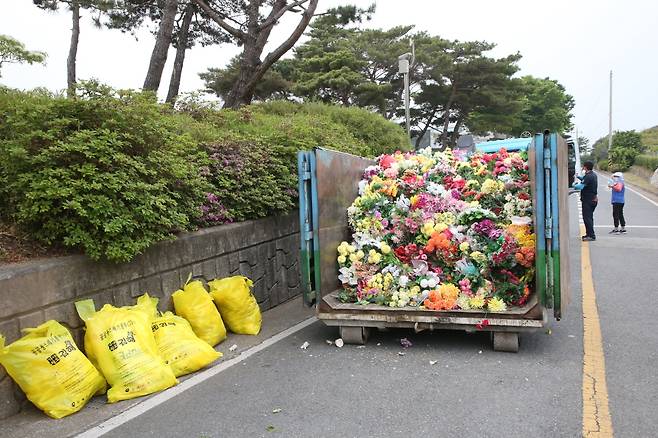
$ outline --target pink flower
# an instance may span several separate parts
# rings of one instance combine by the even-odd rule
[[[389,155],[383,155],[380,159],[379,164],[382,168],[386,169],[390,168],[393,163],[395,162],[395,158],[393,156]]]
[[[398,174],[398,170],[396,168],[390,167],[384,171],[384,175],[388,178],[392,179],[396,178]]]

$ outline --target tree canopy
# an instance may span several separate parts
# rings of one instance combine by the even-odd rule
[[[25,63],[29,64],[40,63],[44,63],[47,55],[43,52],[37,51],[31,51],[26,49],[24,44],[17,40],[9,36],[0,34],[0,76],[1,78],[3,64],[10,63]]]

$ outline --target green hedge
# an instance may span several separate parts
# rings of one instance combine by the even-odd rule
[[[157,103],[153,94],[127,91],[116,91],[95,83],[85,83],[77,99],[69,99],[43,91],[23,92],[0,87],[0,219],[16,224],[42,242],[61,244],[82,250],[94,259],[129,260],[155,242],[172,237],[176,232],[197,227],[266,216],[294,209],[297,197],[296,154],[298,150],[321,146],[359,155],[373,156],[407,145],[404,131],[398,126],[364,110],[314,104],[306,105],[278,102],[247,107],[240,110],[221,110],[194,99],[182,99],[175,108]]]
[[[171,237],[174,232],[192,228],[194,220],[202,215],[199,207],[211,186],[198,171],[199,163],[205,158],[190,136],[173,130],[166,115],[150,95],[139,93],[124,93],[113,95],[91,93],[80,99],[72,100],[43,93],[23,93],[4,89],[0,92],[0,205],[6,206],[4,213],[39,240],[48,244],[55,243],[81,249],[92,258],[127,261],[155,242]]]
[[[642,167],[653,172],[658,168],[658,155],[651,155],[639,154],[635,159],[634,164],[638,166]]]

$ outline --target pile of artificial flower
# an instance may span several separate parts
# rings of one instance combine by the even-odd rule
[[[509,153],[503,149],[496,153],[461,156],[452,151],[436,152],[427,149],[416,153],[397,153],[379,157],[378,164],[367,168],[359,185],[359,195],[347,212],[352,234],[352,243],[342,242],[338,248],[339,279],[343,287],[339,294],[340,301],[364,304],[374,303],[394,307],[410,306],[434,310],[469,309],[485,309],[490,312],[501,312],[512,306],[524,305],[531,294],[534,278],[535,236],[532,229],[532,206],[526,153]]]

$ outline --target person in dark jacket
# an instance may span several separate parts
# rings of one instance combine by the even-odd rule
[[[623,175],[621,172],[614,172],[608,186],[612,189],[611,200],[613,211],[613,215],[614,229],[610,231],[610,234],[621,233],[627,233],[625,228],[626,222],[623,214],[623,210],[625,201],[625,187]],[[622,228],[619,228],[620,224]]]
[[[598,184],[597,176],[593,171],[593,163],[590,161],[586,161],[583,165],[584,176],[582,178],[582,183],[575,185],[580,191],[580,196],[582,213],[584,225],[585,225],[586,233],[582,238],[583,241],[595,241],[596,237],[594,229],[594,223],[593,214],[598,204],[597,188]]]

